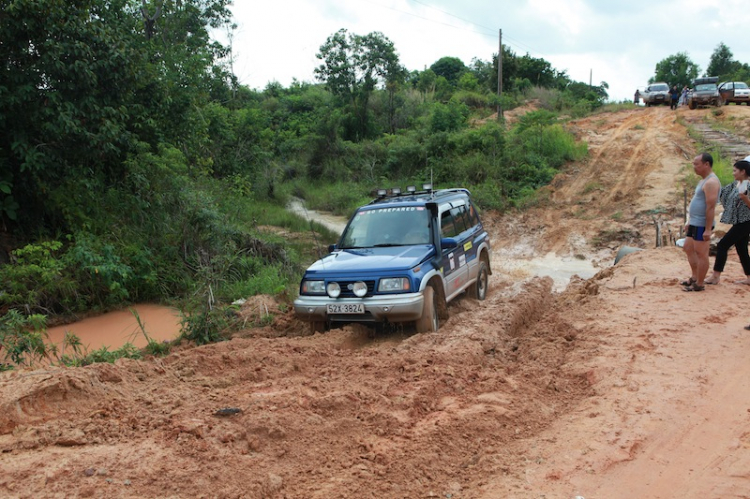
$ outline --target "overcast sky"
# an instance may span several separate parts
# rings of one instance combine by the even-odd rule
[[[315,82],[313,69],[321,63],[315,56],[329,36],[342,28],[359,35],[379,31],[393,42],[402,64],[409,70],[423,70],[444,56],[458,57],[468,66],[473,58],[489,62],[498,51],[498,31],[502,28],[503,44],[520,56],[526,54],[547,60],[558,71],[565,71],[572,80],[596,84],[608,82],[610,100],[632,99],[636,88],[643,87],[654,74],[656,62],[683,51],[705,72],[717,44],[726,43],[737,61],[750,63],[750,2],[743,0],[419,0],[270,0],[263,1],[235,0],[232,9],[237,27],[233,38],[234,71],[242,84],[261,90],[272,80],[288,87],[294,78],[301,82]]]

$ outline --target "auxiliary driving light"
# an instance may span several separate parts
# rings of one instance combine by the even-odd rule
[[[360,297],[364,297],[367,293],[367,286],[364,282],[360,281],[358,281],[353,284],[352,290],[355,296]]]
[[[336,282],[332,282],[328,284],[326,289],[329,296],[333,298],[336,298],[340,296],[341,290],[340,285]]]

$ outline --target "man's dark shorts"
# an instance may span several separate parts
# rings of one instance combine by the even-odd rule
[[[705,231],[705,227],[700,227],[689,225],[687,230],[686,237],[688,238],[692,238],[697,241],[703,241],[703,236]]]

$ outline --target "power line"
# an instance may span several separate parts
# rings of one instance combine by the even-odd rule
[[[487,27],[473,22],[459,17],[449,12],[437,8],[427,4],[418,0],[410,0],[419,4],[442,13],[449,16],[470,24],[473,24],[484,29],[486,29],[494,33],[497,29]]]

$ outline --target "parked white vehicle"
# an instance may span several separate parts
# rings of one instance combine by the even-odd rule
[[[669,86],[667,83],[659,82],[648,85],[644,91],[640,93],[640,94],[645,106],[649,107],[653,105],[665,104],[669,106],[670,102]]]
[[[750,107],[750,89],[745,82],[722,82],[718,88],[723,104],[734,103],[738,105],[744,103]]]

